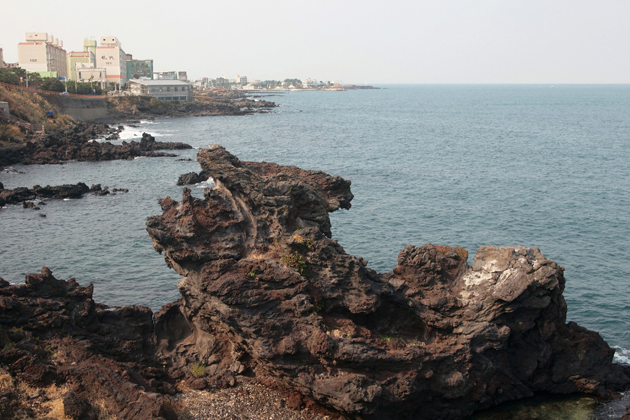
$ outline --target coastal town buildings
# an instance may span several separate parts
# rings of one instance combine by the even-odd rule
[[[153,79],[154,74],[153,69],[153,60],[150,59],[146,60],[134,60],[132,54],[127,54],[127,58],[126,62],[127,68],[127,74],[129,79],[133,79],[146,78]]]
[[[105,68],[100,68],[94,67],[94,65],[90,63],[76,63],[76,71],[77,77],[76,81],[80,82],[91,83],[98,83],[101,88],[106,88],[108,82],[107,77],[107,73]]]
[[[77,64],[82,64],[80,65],[88,64],[87,68],[88,67],[95,67],[95,57],[93,53],[89,51],[83,51],[79,52],[70,52],[67,54],[67,58],[68,80],[78,80],[77,75]],[[86,66],[79,66],[83,68]]]
[[[187,76],[187,72],[185,71],[179,71],[178,74],[178,80],[185,82],[189,81],[188,80]]]
[[[313,88],[318,88],[323,86],[323,83],[320,82],[315,79],[308,79],[302,82],[302,88],[306,89]]]
[[[220,87],[229,88],[230,86],[230,81],[226,78],[222,76],[215,79],[213,83],[214,87]]]
[[[178,76],[177,75],[178,71],[167,71],[163,72],[158,72],[154,73],[154,78],[152,79],[159,80],[177,80]]]
[[[68,77],[66,52],[63,48],[63,42],[46,33],[40,32],[25,33],[25,42],[18,43],[18,62],[20,67],[29,72],[37,72],[43,77]]]
[[[190,86],[188,83],[177,80],[165,80],[133,79],[128,81],[129,89],[132,95],[147,95],[163,101],[187,101],[190,97]]]
[[[235,81],[236,84],[245,85],[247,84],[247,76],[243,76],[237,75]]]
[[[127,70],[126,54],[122,48],[120,42],[116,37],[110,36],[102,36],[100,39],[100,45],[96,46],[96,68],[105,68],[107,81],[121,86],[128,82]]]
[[[96,58],[95,54],[97,50],[97,40],[85,39],[83,43],[83,51],[79,52],[71,52],[67,54],[68,79],[79,82],[98,83],[101,88],[105,88],[108,82],[107,77],[107,70],[103,67],[96,67]]]

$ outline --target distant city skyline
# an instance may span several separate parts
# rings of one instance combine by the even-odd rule
[[[17,45],[24,40],[24,32],[44,31],[63,41],[66,52],[83,50],[83,39],[116,36],[125,50],[136,59],[153,59],[155,71],[187,71],[190,79],[245,76],[250,80],[297,78],[360,84],[415,83],[630,83],[630,3],[616,0],[569,0],[516,2],[507,0],[450,0],[409,2],[355,1],[335,2],[331,0],[296,4],[287,0],[225,2],[208,4],[200,2],[175,3],[158,0],[145,4],[116,0],[109,0],[104,11],[74,0],[63,2],[31,1],[27,6],[16,0],[3,0],[0,9],[0,44],[6,62],[18,62]]]

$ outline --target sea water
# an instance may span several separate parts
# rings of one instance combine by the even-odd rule
[[[545,256],[565,267],[568,319],[597,331],[617,350],[617,359],[630,361],[630,304],[626,293],[630,285],[630,85],[390,85],[378,90],[290,92],[267,98],[281,105],[273,113],[247,116],[164,118],[128,126],[120,137],[130,141],[147,131],[161,141],[183,141],[197,148],[218,143],[243,160],[266,161],[321,170],[351,180],[354,197],[351,210],[332,213],[333,234],[348,252],[370,260],[369,267],[382,273],[395,267],[398,253],[406,245],[430,243],[465,247],[473,258],[476,248],[485,244],[537,246]],[[183,188],[175,185],[179,174],[201,170],[195,160],[196,150],[176,151],[178,158],[153,158],[93,163],[73,162],[62,165],[15,166],[16,173],[0,173],[5,188],[82,182],[129,189],[129,193],[67,201],[49,200],[40,212],[12,205],[0,211],[0,276],[13,283],[23,282],[24,275],[48,266],[58,278],[75,277],[80,284],[95,283],[95,300],[112,305],[141,304],[156,309],[178,297],[176,285],[179,278],[154,250],[145,228],[145,217],[162,213],[156,201],[165,195],[180,200]],[[204,188],[193,188],[200,197]]]

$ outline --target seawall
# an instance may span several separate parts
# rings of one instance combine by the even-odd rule
[[[70,96],[55,94],[42,94],[43,97],[52,104],[60,108],[61,112],[70,116],[79,121],[89,121],[104,117],[107,115],[107,103],[106,99],[102,97],[90,98],[68,97]]]

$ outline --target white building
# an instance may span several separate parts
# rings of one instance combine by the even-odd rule
[[[18,43],[18,61],[21,68],[29,72],[38,72],[43,77],[68,77],[66,57],[66,52],[63,48],[63,42],[46,33],[25,33],[25,42]]]
[[[248,83],[247,78],[248,77],[244,76],[237,75],[235,80],[236,84],[246,85]]]
[[[78,82],[97,83],[102,87],[100,88],[106,88],[108,82],[106,68],[95,68],[93,64],[89,63],[76,63],[76,73]]]
[[[306,89],[307,88],[317,88],[322,86],[323,84],[318,81],[315,79],[308,79],[302,83],[302,87]]]
[[[126,58],[126,55],[117,38],[112,36],[107,36],[105,37],[100,37],[100,45],[96,47],[96,68],[104,68],[106,71],[106,75],[108,82],[123,85],[128,82]]]
[[[3,59],[3,51],[1,47],[0,50],[0,67],[6,67],[6,64]]]
[[[136,79],[132,80],[129,80],[129,91],[134,95],[141,95],[150,96],[163,101],[187,101],[190,97],[190,84],[177,80],[167,80]]]

